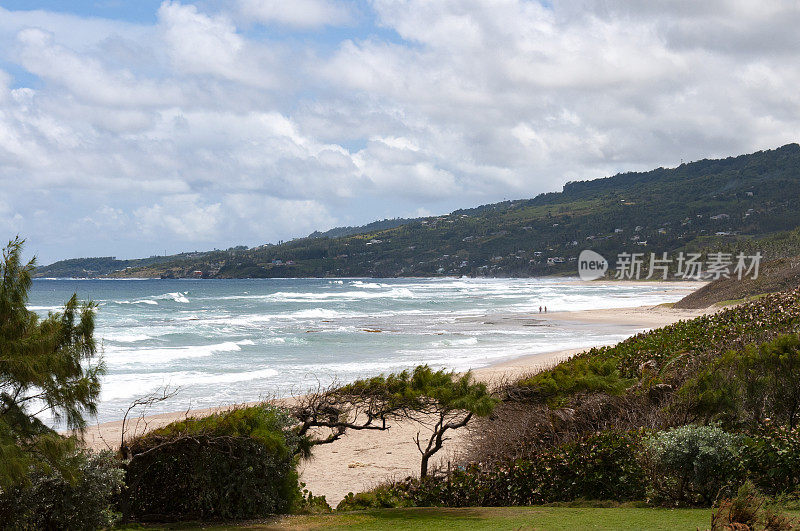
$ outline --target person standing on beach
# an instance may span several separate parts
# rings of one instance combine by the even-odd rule
[[[539,313],[542,313],[542,307],[540,304],[539,309]]]
[[[547,313],[547,306],[544,306],[544,313]]]

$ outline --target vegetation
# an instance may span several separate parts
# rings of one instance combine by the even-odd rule
[[[129,447],[132,457],[126,464],[126,489],[123,505],[125,516],[140,519],[227,519],[262,517],[271,514],[288,512],[303,501],[295,468],[297,455],[309,452],[307,440],[294,434],[291,428],[295,421],[279,408],[261,405],[236,409],[202,418],[190,418],[153,431],[130,442]]]
[[[735,488],[740,482],[740,474],[739,437],[714,426],[702,426],[686,425],[654,434],[643,441],[643,460],[646,464],[650,481],[655,491],[655,496],[669,500],[675,504],[708,505],[714,502],[725,489]]]
[[[72,482],[56,472],[46,473],[37,469],[32,470],[27,482],[21,482],[6,490],[0,491],[0,529],[54,529],[91,530],[110,527],[120,519],[121,515],[115,508],[115,503],[122,490],[124,473],[116,459],[110,453],[94,454],[78,453],[70,457],[78,478]]]
[[[94,414],[100,391],[99,378],[103,370],[103,363],[86,364],[96,353],[94,338],[94,305],[90,303],[80,304],[74,295],[65,305],[63,312],[50,314],[43,321],[26,308],[34,261],[23,264],[21,260],[23,241],[17,238],[4,249],[0,270],[0,457],[0,490],[27,481],[32,467],[45,475],[55,471],[73,480],[76,476],[77,470],[73,459],[75,440],[62,437],[38,418],[48,413],[71,429],[85,428],[84,414]]]
[[[356,381],[348,385],[308,394],[293,408],[294,415],[301,421],[297,432],[303,437],[313,428],[327,428],[331,432],[325,437],[310,440],[312,445],[327,444],[340,438],[348,429],[361,430],[388,430],[387,420],[410,419],[429,426],[431,432],[427,442],[422,442],[419,431],[415,441],[422,456],[420,472],[422,477],[427,476],[429,459],[442,448],[448,431],[462,428],[468,424],[473,417],[484,417],[490,414],[498,401],[489,394],[486,384],[474,382],[470,372],[457,377],[453,372],[444,370],[434,371],[426,364],[413,370]]]
[[[720,531],[734,529],[740,529],[774,531],[788,531],[796,528],[798,523],[797,519],[790,516],[771,500],[761,495],[753,485],[749,482],[742,485],[734,497],[723,499],[712,516],[712,531]]]
[[[440,478],[409,478],[403,481],[379,487],[371,492],[348,496],[338,506],[339,511],[386,507],[427,506],[463,507],[478,506],[520,506],[585,499],[594,500],[613,499],[619,501],[644,499],[647,482],[644,471],[636,458],[640,437],[639,433],[604,432],[542,451],[530,458],[500,465],[473,463]]]
[[[561,192],[543,194],[531,199],[510,201],[455,211],[448,215],[407,220],[387,220],[356,228],[341,228],[284,243],[151,258],[149,262],[110,262],[107,258],[60,262],[39,270],[41,276],[87,276],[109,274],[114,276],[193,277],[200,274],[203,278],[365,276],[381,277],[455,275],[486,276],[537,276],[575,272],[575,259],[583,248],[593,249],[609,259],[613,270],[619,252],[661,253],[666,252],[761,251],[767,259],[800,255],[800,181],[797,177],[800,166],[800,145],[790,144],[777,149],[718,160],[702,160],[670,169],[661,168],[641,173],[626,173],[591,181],[567,183]]]
[[[748,345],[740,351],[728,351],[707,365],[681,389],[682,398],[689,404],[690,411],[697,416],[706,420],[720,420],[730,426],[754,428],[773,422],[794,429],[800,419],[800,339],[797,334],[789,334],[758,345]]]

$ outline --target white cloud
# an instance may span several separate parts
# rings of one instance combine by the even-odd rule
[[[191,3],[168,0],[157,10],[155,24],[144,25],[36,11],[0,11],[0,113],[0,189],[11,210],[0,213],[0,228],[16,227],[50,248],[53,257],[74,254],[146,254],[155,234],[172,250],[187,243],[216,246],[284,239],[338,223],[353,224],[415,211],[433,212],[558,189],[563,182],[698,159],[775,147],[800,137],[800,32],[800,7],[774,0],[754,4],[737,0],[658,2],[568,0],[549,7],[533,0],[370,0],[377,27],[348,3],[316,0]],[[75,235],[94,230],[100,245]]]
[[[264,24],[278,24],[296,28],[307,29],[325,26],[338,26],[352,22],[352,16],[345,3],[326,0],[238,0],[238,6],[241,14],[245,19]]]

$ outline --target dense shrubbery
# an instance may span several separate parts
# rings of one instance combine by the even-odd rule
[[[800,428],[791,429],[781,426],[770,426],[761,429],[745,438],[742,450],[742,460],[750,478],[761,491],[769,495],[792,494],[797,492],[800,485]]]
[[[564,405],[575,395],[599,392],[612,395],[662,383],[678,386],[725,352],[732,349],[741,350],[752,344],[760,344],[789,333],[796,333],[800,327],[800,288],[781,293],[768,295],[755,301],[719,312],[636,335],[614,346],[594,348],[539,374],[520,380],[506,390],[512,399],[546,403],[552,406]],[[787,360],[773,360],[777,370],[784,371]],[[796,348],[789,345],[784,349]]]
[[[115,509],[114,504],[123,486],[123,471],[114,457],[109,453],[95,455],[77,454],[71,457],[70,467],[78,471],[77,480],[73,483],[57,473],[46,474],[33,467],[28,481],[6,490],[0,490],[0,529],[53,529],[92,530],[112,526],[121,516]]]
[[[800,339],[795,333],[778,337],[759,345],[749,345],[738,351],[729,350],[703,368],[681,388],[681,397],[693,414],[706,420],[719,420],[734,428],[740,427],[751,428],[763,425],[768,418],[774,423],[784,424],[794,429],[800,418]]]
[[[581,499],[603,499],[632,500],[644,498],[646,483],[644,472],[636,458],[640,433],[623,433],[610,431],[597,434],[538,454],[535,459],[517,461],[506,465],[476,464],[454,471],[445,478],[411,479],[346,498],[338,507],[345,510],[394,506],[494,506],[527,505]]]
[[[551,369],[523,379],[517,382],[517,386],[523,391],[523,395],[546,401],[549,405],[554,406],[561,404],[564,400],[580,392],[604,392],[610,394],[619,394],[632,384],[635,380],[623,378],[620,374],[616,359],[611,358],[605,359],[597,357],[578,357],[573,362],[560,364]]]
[[[790,517],[773,501],[765,497],[750,483],[745,483],[738,490],[735,496],[721,500],[712,516],[711,531],[728,531],[738,529],[745,531],[753,530],[776,531],[790,531],[797,528],[798,521]]]
[[[740,485],[744,473],[742,469],[739,451],[740,447],[740,437],[726,432],[716,426],[699,426],[687,425],[661,432],[643,440],[644,451],[643,456],[655,496],[680,504],[701,505],[709,505],[728,489],[735,489]]]
[[[289,428],[294,421],[278,408],[263,405],[238,409],[200,419],[189,419],[171,424],[134,440],[130,445],[132,458],[127,467],[126,513],[138,518],[173,519],[227,519],[257,517],[269,514],[289,512],[293,505],[303,503],[295,467],[296,455],[307,449],[305,440],[294,435]]]

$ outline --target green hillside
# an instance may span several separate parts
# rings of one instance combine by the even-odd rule
[[[120,267],[112,276],[154,276],[175,277],[198,276],[222,278],[330,276],[371,276],[375,277],[453,275],[486,276],[533,276],[576,272],[575,259],[582,249],[593,249],[608,258],[613,268],[616,255],[621,252],[670,252],[682,250],[761,250],[768,259],[800,254],[800,239],[792,230],[800,226],[800,145],[790,144],[777,149],[718,160],[701,160],[671,169],[659,168],[648,172],[626,173],[607,178],[566,184],[561,192],[545,193],[531,199],[504,202],[452,212],[448,215],[407,220],[386,220],[360,228],[335,229],[277,245],[167,257],[154,263]],[[50,276],[59,263],[39,269],[40,276]]]

